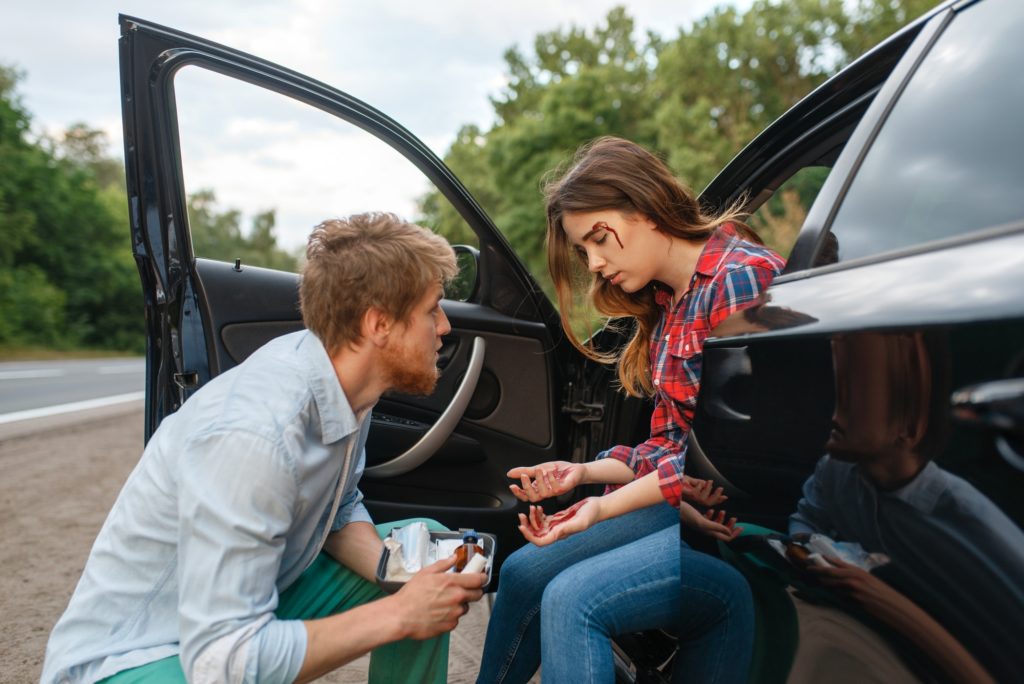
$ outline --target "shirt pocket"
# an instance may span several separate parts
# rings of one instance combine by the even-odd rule
[[[703,354],[702,355],[703,342],[707,335],[706,331],[688,331],[671,342],[661,374],[660,387],[669,398],[688,409],[695,408],[702,368]]]
[[[701,355],[704,340],[708,335],[707,329],[692,329],[680,335],[676,339],[669,342],[669,354],[674,357],[679,359],[686,360],[692,357]]]

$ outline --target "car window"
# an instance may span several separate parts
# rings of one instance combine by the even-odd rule
[[[447,202],[423,173],[394,149],[361,128],[280,94],[195,66],[185,66],[174,78],[185,190],[188,197],[189,227],[195,256],[231,262],[238,258],[245,264],[295,272],[301,264],[307,235],[321,220],[367,211],[389,211],[431,228],[422,211],[423,200],[431,193],[431,202]],[[451,242],[477,246],[477,237],[464,221],[445,235]],[[459,216],[452,206],[440,209],[450,216]]]
[[[878,254],[1024,219],[1024,195],[1019,191],[1024,181],[1024,138],[1021,134],[1021,113],[1024,107],[1024,42],[1020,37],[1022,9],[1017,0],[990,0],[962,10],[937,41],[911,79],[859,168],[830,229],[838,241],[839,261]]]
[[[779,186],[770,199],[762,204],[750,215],[748,223],[767,245],[787,259],[809,209],[824,183],[831,169],[823,166],[808,166],[800,169]]]

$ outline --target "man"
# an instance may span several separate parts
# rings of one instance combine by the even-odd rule
[[[823,534],[838,541],[857,542],[865,551],[888,554],[892,561],[871,573],[834,557],[828,566],[806,568],[821,583],[856,601],[864,611],[916,645],[950,681],[979,682],[1017,679],[1019,659],[1014,647],[1021,631],[1024,597],[1019,578],[1024,577],[1024,533],[1000,508],[966,480],[942,469],[931,459],[944,452],[950,396],[944,331],[891,333],[861,332],[836,336],[832,343],[837,399],[825,455],[803,487],[803,495],[789,523],[790,535]],[[800,646],[805,654],[812,652],[804,639]]]
[[[450,326],[440,304],[443,282],[456,274],[454,253],[442,238],[389,214],[364,214],[320,224],[310,237],[300,291],[302,314],[307,330],[270,341],[239,366],[213,379],[160,425],[125,485],[98,536],[71,602],[49,638],[42,681],[306,682],[371,651],[370,681],[446,681],[448,633],[481,592],[486,575],[446,573],[455,559],[442,560],[422,570],[394,596],[385,597],[373,583],[386,527],[374,528],[358,490],[371,408],[385,390],[430,394],[437,380],[436,353]]]

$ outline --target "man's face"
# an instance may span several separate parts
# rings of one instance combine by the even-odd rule
[[[837,395],[831,435],[826,447],[830,454],[839,460],[853,462],[876,460],[890,454],[898,433],[891,411],[892,378],[888,375],[891,364],[887,357],[885,342],[882,334],[864,333],[836,338],[833,342],[833,354]]]
[[[391,389],[410,394],[428,395],[433,392],[438,378],[437,353],[441,346],[441,337],[451,331],[450,323],[440,305],[444,290],[439,282],[430,287],[420,300],[413,307],[406,321],[397,323],[392,329],[382,353],[382,362]]]

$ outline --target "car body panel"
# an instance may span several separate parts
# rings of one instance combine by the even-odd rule
[[[853,228],[837,219],[874,144],[889,144],[886,127],[929,58],[958,48],[944,40],[966,15],[975,23],[998,21],[1003,33],[1024,27],[1022,7],[1000,0],[942,6],[901,36],[903,53],[889,71],[875,71],[880,81],[863,87],[876,93],[851,132],[806,218],[785,274],[774,282],[759,305],[727,320],[705,343],[701,393],[693,426],[703,455],[730,486],[729,509],[743,520],[783,532],[807,495],[847,463],[855,463],[856,483],[875,498],[852,500],[837,492],[828,503],[832,537],[860,543],[891,558],[875,574],[931,617],[999,682],[1017,677],[1024,662],[1014,640],[1024,627],[1024,506],[1019,495],[1024,482],[1024,419],[1024,343],[1024,216],[992,226],[965,224],[959,232],[843,260],[843,243]],[[944,680],[952,676],[946,656],[921,646],[921,636],[933,628],[923,622],[898,634],[846,603],[850,615],[867,622],[918,678]],[[773,129],[783,140],[755,140],[740,157],[756,159],[758,148],[783,149],[799,135],[786,116]],[[996,143],[1000,153],[1024,158],[1024,136],[1011,134]],[[973,131],[960,130],[938,143],[954,149],[972,139]],[[743,187],[743,173],[733,170],[710,187]],[[843,644],[833,645],[853,659],[851,667],[867,670],[872,666]],[[914,488],[930,487],[929,506],[910,498]],[[860,540],[844,516],[864,514]],[[915,477],[887,480],[880,465]],[[866,226],[859,230],[900,230],[901,221],[891,226]],[[989,104],[993,117],[1016,108]],[[1014,130],[1013,119],[1003,118],[1002,132]],[[945,200],[972,202],[970,194]],[[1024,179],[1024,167],[1017,166],[1017,184]],[[962,51],[960,61],[977,68]],[[933,67],[931,87],[940,87]],[[931,169],[919,164],[924,179]]]

